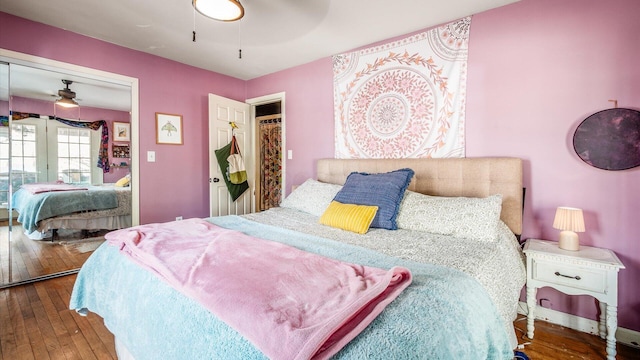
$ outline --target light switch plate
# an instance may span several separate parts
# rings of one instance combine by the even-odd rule
[[[287,158],[288,160],[292,160],[293,158],[293,154],[292,150],[288,150],[287,154]]]
[[[155,151],[147,151],[147,161],[150,162],[155,162],[156,160]]]

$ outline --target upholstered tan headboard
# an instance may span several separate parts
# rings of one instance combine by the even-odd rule
[[[352,171],[374,173],[386,172],[402,168],[410,168],[414,170],[415,175],[410,184],[409,189],[420,193],[437,196],[449,196],[484,197],[495,194],[502,194],[503,200],[501,218],[516,235],[520,235],[522,230],[523,192],[522,169],[522,160],[518,158],[490,158],[449,158],[427,159],[319,159],[317,165],[317,176],[319,181],[343,185],[347,177]]]

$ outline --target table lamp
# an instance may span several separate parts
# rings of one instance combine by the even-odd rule
[[[585,232],[583,213],[581,209],[569,207],[558,207],[555,216],[553,224],[553,228],[561,230],[558,244],[559,248],[566,250],[575,251],[579,250],[579,238],[577,232]]]

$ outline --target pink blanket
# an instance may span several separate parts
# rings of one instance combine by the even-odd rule
[[[24,189],[32,194],[36,194],[45,192],[60,191],[70,191],[89,190],[85,187],[80,187],[75,185],[62,183],[63,184],[57,183],[30,183],[21,185],[21,188]]]
[[[237,231],[222,228],[200,219],[191,219],[176,222],[143,225],[108,233],[106,237],[109,243],[120,248],[122,252],[187,295],[197,300],[219,318],[240,333],[271,359],[325,359],[336,353],[367,326],[394,299],[411,283],[411,275],[408,269],[397,267],[387,270],[342,262],[304,251],[280,243],[255,238]]]

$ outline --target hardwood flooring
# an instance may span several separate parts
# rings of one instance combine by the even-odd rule
[[[526,336],[526,316],[520,316],[514,323],[519,344],[525,344],[522,350],[531,360],[550,360],[573,359],[595,360],[596,359],[606,359],[606,342],[598,336],[578,331],[554,324],[537,320],[535,322],[535,331],[533,341]],[[640,349],[628,346],[618,343],[616,360],[640,360]]]
[[[113,336],[104,326],[101,318],[93,313],[84,318],[68,308],[71,292],[76,276],[72,275],[0,290],[0,359],[12,360],[75,359],[117,359]]]
[[[67,308],[76,274],[67,276],[11,288],[0,290],[0,359],[38,359],[116,359],[115,347],[112,334],[106,329],[100,317],[91,313],[85,318]],[[526,320],[517,320],[514,324],[520,343],[528,343],[522,351],[532,360],[549,360],[580,359],[589,360],[606,358],[605,342],[598,337],[541,321],[536,321],[535,340],[529,340],[524,335],[526,327]],[[618,344],[618,360],[640,359],[640,350]]]
[[[10,243],[3,241],[9,237],[8,226],[0,226],[0,276],[0,284],[23,281],[31,278],[80,268],[91,252],[77,246],[81,241],[86,243],[91,239],[82,239],[81,231],[73,231],[64,230],[60,231],[61,236],[54,241],[44,240],[31,240],[24,234],[20,225],[13,225],[12,239]],[[102,236],[106,230],[90,236]],[[9,270],[9,258],[11,259],[11,270]],[[11,251],[11,256],[9,257],[9,251]]]

